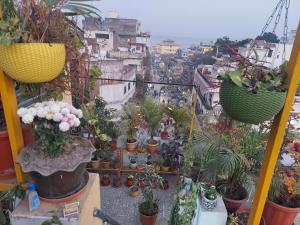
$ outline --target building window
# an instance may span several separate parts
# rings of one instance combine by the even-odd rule
[[[131,83],[128,83],[128,91],[129,91],[131,87]]]
[[[273,51],[274,50],[269,49],[267,57],[270,57],[268,58],[272,57]]]
[[[96,33],[95,37],[96,35],[96,38],[106,39],[109,39],[109,34],[106,34]]]
[[[124,94],[126,94],[127,90],[126,86],[124,86]]]

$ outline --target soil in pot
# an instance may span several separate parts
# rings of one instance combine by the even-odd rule
[[[267,225],[293,225],[294,223],[294,221],[298,213],[300,213],[300,207],[296,208],[289,208],[278,204],[271,201],[268,201],[266,204],[264,209],[263,216],[265,219]]]
[[[0,156],[1,154],[0,161],[0,180],[11,179],[15,177],[14,164],[13,159],[11,153],[11,149],[9,139],[8,132],[9,131],[5,130],[4,131],[0,131]],[[34,142],[34,137],[32,131],[31,126],[25,125],[26,126],[22,126],[22,130],[24,141],[24,145],[26,146]]]
[[[151,214],[153,215],[148,215],[145,213],[149,210],[146,209],[148,209],[147,204],[144,203],[146,202],[144,202],[139,205],[140,219],[140,221],[142,225],[154,225],[156,223],[158,212],[158,206],[156,203],[154,208],[155,213]]]

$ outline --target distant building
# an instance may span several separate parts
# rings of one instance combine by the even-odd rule
[[[219,69],[218,65],[199,65],[195,70],[194,79],[194,83],[195,87],[193,89],[193,96],[195,96],[196,94],[197,100],[197,113],[202,114],[206,114],[210,111],[214,109],[215,107],[219,107],[219,94],[220,82],[217,78],[218,74],[223,71],[221,71],[221,66]]]
[[[257,53],[259,62],[260,61],[264,61],[263,65],[269,68],[276,68],[280,66],[283,62],[284,61],[288,61],[289,60],[292,49],[292,45],[290,44],[286,44],[285,47],[285,56],[283,61],[284,44],[282,43],[270,43],[263,40],[257,40],[254,47],[255,53],[252,49],[251,50],[252,43],[247,44],[245,47],[240,47],[239,49],[239,53],[245,57],[250,56],[254,62],[256,58],[255,51]]]
[[[153,47],[153,51],[158,54],[165,55],[175,55],[180,48],[181,48],[179,44],[172,40],[166,40],[158,44]]]
[[[99,80],[96,84],[96,93],[94,94],[101,96],[107,103],[107,108],[112,108],[117,110],[121,110],[123,105],[134,95],[135,91],[135,82],[121,81]],[[124,66],[122,60],[103,60],[99,61],[95,61],[91,63],[100,67],[102,72],[101,78],[106,78],[118,80],[127,80],[136,81],[136,68],[132,66]]]
[[[148,49],[150,46],[150,34],[146,32],[139,32],[141,33],[137,34],[136,39],[136,43],[145,44],[145,45]]]

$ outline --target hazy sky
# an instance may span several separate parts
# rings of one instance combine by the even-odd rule
[[[234,39],[239,39],[249,37],[253,37],[259,34],[266,20],[273,10],[279,0],[101,0],[97,5],[102,12],[102,16],[106,16],[109,10],[116,10],[124,18],[135,18],[141,21],[143,30],[151,32],[152,36],[175,37],[186,37],[212,39],[226,35]],[[289,13],[289,29],[296,29],[300,18],[300,0],[290,0],[291,2]],[[280,37],[282,33],[282,25],[276,30]]]

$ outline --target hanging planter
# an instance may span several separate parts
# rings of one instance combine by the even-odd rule
[[[285,101],[286,96],[286,92],[277,92],[265,91],[261,90],[255,94],[248,91],[246,88],[237,86],[231,82],[227,81],[222,83],[220,90],[220,102],[225,112],[231,117],[236,120],[247,123],[253,124],[257,124],[272,119],[272,117],[279,113],[283,106]]]
[[[65,62],[65,55],[66,57],[65,47],[63,44],[35,43],[22,43],[20,44],[15,44],[7,46],[3,45],[0,45],[0,66],[5,73],[13,79],[21,82],[28,83],[38,83],[50,81],[56,78],[61,72],[64,66]]]
[[[287,75],[286,68],[286,64],[284,64],[278,69],[270,70],[272,69],[265,69],[255,65],[248,66],[250,65],[245,64],[239,69],[225,73],[223,77],[219,76],[220,79],[223,80],[220,88],[220,103],[227,114],[234,119],[245,123],[256,124],[272,119],[275,115],[279,113],[285,102],[286,94],[285,79]]]

